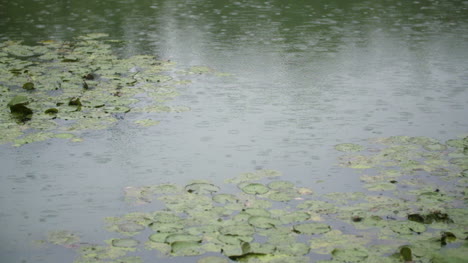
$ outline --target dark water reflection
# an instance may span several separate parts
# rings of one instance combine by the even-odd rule
[[[0,1],[0,40],[24,40],[27,44],[46,39],[70,40],[83,33],[102,32],[126,42],[117,48],[123,55],[152,54],[175,61],[181,66],[204,65],[234,75],[230,77],[198,76],[192,84],[180,88],[181,95],[172,103],[192,107],[192,112],[162,115],[160,125],[147,129],[134,129],[124,120],[109,131],[90,133],[82,144],[73,147],[57,141],[27,145],[20,148],[1,146],[0,157],[2,168],[0,180],[0,220],[4,225],[0,237],[0,252],[7,262],[63,262],[74,257],[62,251],[37,249],[30,244],[29,240],[42,238],[49,229],[68,229],[81,232],[86,241],[101,241],[108,235],[102,228],[103,217],[125,213],[137,208],[127,207],[122,201],[122,190],[125,186],[173,182],[182,184],[191,179],[209,179],[219,183],[242,172],[264,168],[280,170],[291,180],[320,192],[360,190],[358,178],[337,167],[333,145],[343,142],[359,142],[369,137],[399,135],[428,136],[444,140],[467,132],[468,74],[468,1],[462,1],[223,1],[219,0],[197,1],[136,1],[81,1]]]

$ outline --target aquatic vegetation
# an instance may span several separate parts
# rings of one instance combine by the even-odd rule
[[[124,58],[117,56],[113,50],[113,41],[105,34],[93,33],[78,37],[73,41],[42,41],[36,46],[25,45],[20,42],[8,41],[0,44],[0,54],[2,58],[0,65],[0,114],[1,131],[0,144],[11,143],[15,146],[55,138],[68,139],[75,142],[83,140],[53,136],[57,133],[69,133],[78,137],[86,130],[105,129],[116,123],[125,114],[132,114],[136,116],[149,113],[154,117],[159,113],[182,112],[191,110],[186,106],[166,106],[166,102],[178,96],[177,86],[189,82],[190,76],[217,72],[215,70],[202,66],[190,68],[177,76],[174,62],[161,60],[149,55],[140,55]],[[158,121],[151,118],[134,121],[138,125],[145,127],[156,125]],[[42,122],[50,122],[55,125],[43,126]],[[39,134],[48,134],[40,137]]]
[[[339,151],[346,152],[356,152],[361,151],[365,148],[362,146],[357,144],[349,143],[342,143],[344,144],[339,144],[335,146],[335,149]]]
[[[310,262],[314,255],[325,255],[329,258],[318,262],[442,262],[463,262],[467,244],[468,213],[465,194],[458,187],[466,189],[465,161],[449,162],[453,157],[464,158],[465,139],[443,144],[429,138],[392,137],[371,140],[380,150],[358,155],[366,160],[367,169],[361,166],[355,171],[366,174],[360,176],[368,192],[330,193],[320,196],[313,195],[310,189],[296,187],[293,183],[279,179],[282,175],[279,171],[263,170],[243,174],[225,181],[238,187],[238,193],[224,193],[223,188],[207,181],[193,181],[184,186],[168,184],[126,188],[126,202],[149,206],[154,202],[162,202],[166,208],[160,210],[134,213],[107,218],[108,230],[132,237],[111,239],[108,246],[93,246],[93,255],[102,260],[128,258],[128,253],[157,250],[162,257],[194,256],[201,262],[298,262]],[[79,259],[75,262],[84,262],[90,255],[90,248],[75,246],[78,241],[73,234],[65,231],[52,234],[57,237],[48,241],[53,244],[65,244],[69,247],[78,247]],[[356,160],[356,153],[348,152],[341,160],[343,167],[353,167],[348,160]],[[208,253],[219,253],[220,256],[203,256]],[[287,198],[278,198],[284,194]]]

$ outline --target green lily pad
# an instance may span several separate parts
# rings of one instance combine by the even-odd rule
[[[216,194],[218,195],[214,195],[213,198],[212,198],[214,202],[221,204],[237,203],[238,202],[238,198],[234,195],[230,194]]]
[[[203,254],[204,252],[201,248],[200,244],[199,242],[191,241],[177,241],[172,243],[171,244],[171,253],[176,256],[190,256]]]
[[[292,183],[287,181],[272,181],[274,182],[270,182],[268,185],[269,188],[274,190],[287,189],[294,189],[295,187],[296,186]]]
[[[448,147],[443,144],[439,143],[435,143],[433,144],[429,144],[423,145],[423,148],[429,151],[443,151],[447,149],[447,148]]]
[[[222,257],[212,256],[207,256],[209,257],[205,257],[198,260],[197,263],[229,263],[228,259]]]
[[[450,146],[451,147],[460,148],[464,148],[468,143],[464,140],[466,139],[450,139],[446,141],[446,145]]]
[[[104,260],[110,259],[114,259],[122,257],[126,255],[129,250],[132,250],[136,248],[124,247],[105,246],[95,245],[86,245],[78,247],[78,253],[82,262],[92,262],[97,260],[101,260],[105,262]]]
[[[230,179],[226,180],[226,183],[231,183],[238,184],[243,182],[247,182],[259,180],[267,178],[273,178],[278,177],[282,175],[279,171],[273,170],[269,170],[263,169],[265,170],[259,170],[254,172],[244,173],[241,174],[237,177]]]
[[[358,263],[359,262],[364,262],[366,258],[368,258],[369,254],[365,249],[355,248],[352,248],[348,249],[334,249],[331,254],[332,254],[333,260],[335,260],[345,262],[354,262]]]
[[[172,233],[155,233],[149,236],[149,240],[156,243],[163,243],[167,240],[165,239]]]
[[[301,211],[291,211],[293,212],[288,212],[285,214],[280,216],[279,218],[283,223],[287,224],[291,223],[302,222],[310,219],[311,217],[311,215],[309,213]]]
[[[267,229],[276,227],[277,226],[282,224],[282,222],[276,219],[270,218],[272,217],[258,216],[252,216],[248,218],[248,223],[252,226],[259,228]]]
[[[406,262],[413,261],[412,251],[410,247],[406,246],[403,246],[400,250],[400,254],[404,261]]]
[[[268,198],[274,201],[281,202],[285,202],[290,201],[298,197],[298,192],[293,189],[284,189],[280,190],[277,190],[269,191],[267,195]]]
[[[171,244],[175,242],[201,242],[201,237],[188,234],[180,233],[174,233],[176,234],[171,234],[166,237],[165,243],[167,243]]]
[[[23,84],[22,88],[26,90],[34,90],[35,88],[34,83],[30,82],[26,82],[28,83]]]
[[[138,246],[139,242],[137,240],[126,238],[122,239],[113,239],[111,242],[112,246],[117,247],[125,248],[129,248]]]
[[[395,221],[388,225],[392,231],[399,234],[406,234],[421,233],[425,231],[426,231],[426,227],[422,224],[417,222],[411,221]]]
[[[185,189],[187,192],[197,194],[209,194],[217,192],[220,190],[219,187],[209,183],[193,183],[186,186]]]
[[[8,102],[7,106],[12,107],[10,106],[19,105],[25,105],[29,103],[29,99],[25,96],[21,95],[17,95]]]
[[[122,232],[129,233],[135,233],[143,231],[146,227],[140,224],[133,222],[125,222],[127,223],[122,223],[117,225],[118,229]]]
[[[243,185],[239,186],[244,193],[251,194],[251,195],[264,194],[268,192],[269,190],[269,188],[262,184],[258,183],[250,183],[252,184]]]
[[[277,249],[280,254],[284,254],[294,256],[302,256],[308,254],[310,250],[310,246],[304,243],[291,243],[291,244],[280,246],[277,247]]]
[[[321,223],[306,223],[302,224],[298,224],[293,226],[294,232],[301,234],[313,235],[314,234],[322,234],[331,231],[331,227],[329,225]]]
[[[229,225],[220,227],[219,232],[224,235],[237,236],[250,236],[254,234],[255,233],[255,229],[252,226],[244,224],[232,224],[234,225]]]
[[[178,222],[172,223],[171,222],[167,223],[154,222],[149,225],[150,228],[155,231],[160,232],[167,233],[171,233],[178,232],[184,228],[184,226],[179,220]]]
[[[44,113],[49,114],[57,114],[59,112],[58,109],[54,108],[50,108],[46,110],[45,109]]]

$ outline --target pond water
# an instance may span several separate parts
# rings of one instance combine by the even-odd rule
[[[229,75],[194,75],[190,84],[178,86],[180,95],[168,104],[191,107],[191,112],[161,114],[160,124],[147,128],[134,128],[131,117],[123,119],[107,130],[88,132],[80,144],[54,140],[15,147],[8,144],[0,146],[0,220],[3,225],[0,236],[0,253],[4,262],[73,262],[74,252],[53,249],[38,249],[30,240],[43,239],[48,230],[65,229],[79,232],[84,240],[99,241],[108,234],[103,228],[103,217],[127,213],[137,209],[123,202],[124,187],[165,183],[184,184],[193,179],[206,179],[218,184],[243,172],[270,169],[281,171],[289,181],[312,189],[318,193],[361,190],[359,178],[339,166],[334,145],[347,142],[359,143],[369,138],[399,135],[431,137],[443,141],[468,133],[468,90],[468,1],[348,1],[344,0],[288,1],[161,0],[81,1],[18,0],[0,2],[0,41],[23,40],[27,45],[46,39],[71,40],[80,35],[99,32],[109,34],[110,38],[124,41],[117,49],[120,55],[152,54],[162,59],[177,62],[177,67],[206,66]]]

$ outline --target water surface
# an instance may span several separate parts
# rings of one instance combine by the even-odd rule
[[[21,0],[0,2],[0,41],[21,40],[29,44],[46,39],[69,40],[86,33],[97,32],[108,33],[111,38],[125,41],[116,48],[121,55],[150,54],[177,62],[180,68],[201,65],[232,74],[229,78],[210,75],[195,76],[192,83],[179,88],[181,95],[170,103],[192,107],[190,112],[161,115],[161,124],[150,128],[137,129],[129,125],[132,119],[124,119],[108,130],[88,133],[81,144],[68,144],[58,140],[31,144],[16,148],[9,145],[0,145],[0,162],[2,169],[0,180],[0,219],[4,226],[0,238],[0,253],[6,262],[71,262],[74,255],[63,251],[36,249],[29,241],[44,238],[44,233],[53,229],[67,229],[81,232],[84,240],[95,241],[109,235],[103,229],[103,217],[127,213],[135,209],[122,201],[122,188],[132,185],[146,185],[170,182],[183,184],[192,179],[206,179],[219,183],[240,173],[264,168],[280,170],[290,181],[313,188],[317,193],[360,190],[359,178],[338,167],[334,145],[345,142],[361,142],[368,138],[397,135],[424,136],[445,140],[467,132],[468,74],[468,1],[224,1],[218,0],[196,1],[109,1],[79,1]]]

